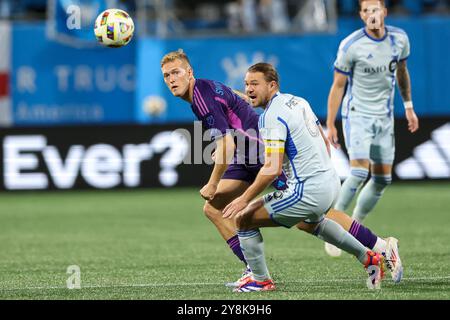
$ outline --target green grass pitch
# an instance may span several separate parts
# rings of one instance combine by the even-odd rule
[[[366,286],[366,275],[356,259],[347,254],[337,258],[327,257],[320,240],[294,229],[276,228],[263,230],[269,269],[277,284],[277,290],[273,292],[242,294],[233,293],[222,284],[237,279],[243,268],[202,212],[203,203],[196,189],[52,192],[34,193],[0,193],[0,299],[268,299],[450,299],[450,183],[431,183],[409,184],[394,183],[387,191],[375,210],[364,223],[381,236],[394,235],[400,239],[400,250],[405,267],[404,282],[394,286],[389,275],[379,291],[369,291]],[[69,265],[78,265],[81,271],[81,289],[67,289],[66,281],[69,276],[66,272]]]

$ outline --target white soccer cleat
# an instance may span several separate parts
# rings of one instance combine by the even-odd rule
[[[403,274],[403,268],[399,253],[398,244],[398,239],[391,237],[385,239],[387,244],[385,255],[385,262],[388,269],[390,270],[392,278],[395,283],[399,283],[401,281]]]
[[[328,255],[332,257],[337,257],[341,256],[342,252],[342,250],[335,246],[326,242],[325,243],[325,250]]]
[[[239,279],[235,282],[226,283],[225,286],[227,287],[231,287],[235,288],[239,287],[243,284],[247,282],[253,275],[253,274],[250,268],[247,265],[247,267],[244,271]]]
[[[250,277],[245,280],[247,281],[243,283],[238,287],[233,290],[233,292],[245,292],[264,291],[272,291],[276,289],[275,284],[272,279],[267,279],[264,281],[259,281],[255,280]]]

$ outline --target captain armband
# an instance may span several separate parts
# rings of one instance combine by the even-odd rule
[[[265,149],[265,153],[267,154],[274,153],[284,153],[285,147],[285,141],[281,140],[264,140]]]

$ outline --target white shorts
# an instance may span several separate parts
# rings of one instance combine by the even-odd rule
[[[380,164],[388,164],[393,165],[395,154],[394,122],[392,117],[381,118],[371,117],[351,114],[348,118],[343,119],[343,129],[346,147],[351,160],[364,159],[370,159],[373,163]]]
[[[264,201],[264,206],[273,221],[282,226],[289,228],[304,220],[307,223],[317,223],[321,221],[325,215],[334,204],[338,197],[341,185],[340,179],[334,170],[331,170],[307,179],[301,183],[289,184],[287,189],[283,191],[277,191],[267,194],[263,197]]]

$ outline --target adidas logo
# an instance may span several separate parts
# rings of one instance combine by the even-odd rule
[[[395,171],[398,177],[402,179],[421,179],[427,177],[434,179],[439,179],[450,178],[450,123],[447,123],[432,132],[431,137],[432,139],[416,147],[413,152],[413,156],[396,165]]]
[[[370,53],[367,58],[368,59],[372,59],[373,57],[374,56]]]
[[[394,169],[398,178],[408,180],[429,178],[432,179],[446,179],[450,178],[450,122],[436,129],[431,134],[431,139],[413,149],[413,156],[397,164]],[[331,148],[331,158],[337,172],[342,180],[349,176],[350,172],[349,161],[342,149],[337,149]],[[324,128],[325,134],[327,134],[327,128]]]

